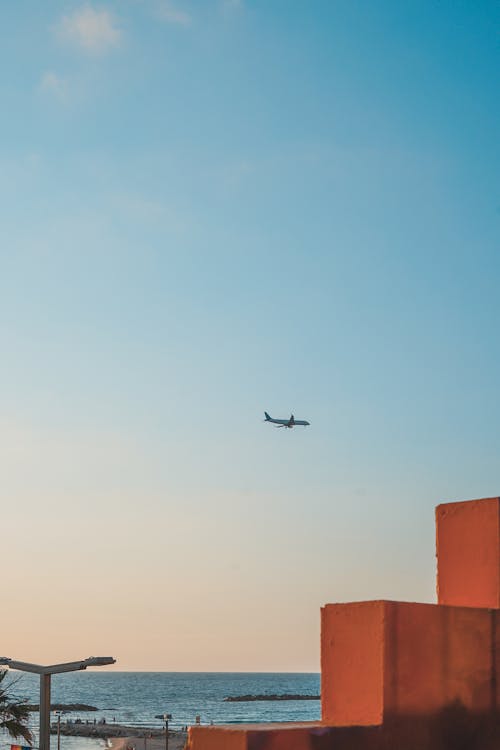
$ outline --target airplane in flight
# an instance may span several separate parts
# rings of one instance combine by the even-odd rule
[[[278,428],[283,427],[288,428],[292,428],[297,425],[302,426],[309,426],[310,422],[303,420],[295,420],[293,413],[289,419],[275,419],[270,416],[267,412],[264,412],[265,416],[265,420],[264,421],[272,423]]]

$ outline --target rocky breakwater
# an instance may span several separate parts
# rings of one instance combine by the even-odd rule
[[[288,694],[264,694],[258,695],[251,695],[231,696],[224,698],[224,702],[240,702],[263,701],[287,701],[310,700],[320,700],[320,695]]]
[[[81,703],[67,704],[55,703],[51,705],[51,711],[72,712],[94,712],[99,710],[98,708],[93,706]],[[39,712],[39,704],[27,704],[26,707],[28,711],[33,712]]]

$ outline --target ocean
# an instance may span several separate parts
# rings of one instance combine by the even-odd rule
[[[102,720],[140,727],[160,727],[163,723],[154,716],[166,713],[173,715],[169,725],[174,729],[195,723],[195,719],[198,715],[202,724],[274,722],[320,720],[320,700],[295,701],[249,702],[238,703],[224,702],[224,697],[240,695],[283,694],[320,695],[320,674],[272,673],[178,673],[156,672],[110,672],[90,671],[57,675],[52,678],[52,703],[85,704],[97,707],[99,711],[89,713],[79,712],[64,714],[62,721],[79,718],[84,721]],[[39,703],[39,678],[31,674],[12,672],[12,679],[17,681],[12,691],[19,697],[27,698],[31,703]],[[92,750],[99,742],[83,738],[64,738],[62,740],[62,750]],[[38,714],[32,714],[32,726],[35,731],[38,725]],[[3,734],[0,740],[2,749],[11,743]]]

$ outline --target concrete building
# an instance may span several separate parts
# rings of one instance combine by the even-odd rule
[[[480,500],[442,504],[436,508],[437,574],[437,605],[389,601],[373,601],[325,605],[321,612],[321,695],[322,721],[317,723],[204,727],[192,727],[189,731],[188,746],[190,750],[500,750],[500,497]]]

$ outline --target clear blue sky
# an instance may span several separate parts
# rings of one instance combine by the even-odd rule
[[[20,658],[74,658],[74,634],[79,632],[83,653],[114,652],[122,669],[318,669],[319,605],[331,601],[383,597],[432,601],[434,593],[433,507],[437,502],[500,494],[498,426],[500,422],[499,73],[498,3],[322,0],[119,0],[99,3],[15,1],[0,8],[0,219],[0,449],[3,555],[17,560],[1,599],[10,612],[26,614],[25,592],[32,591],[34,618],[5,632],[3,651]],[[260,422],[265,408],[274,416],[296,415],[313,423],[305,430],[276,430]],[[42,592],[57,587],[62,599],[44,609]],[[89,601],[100,614],[97,624],[88,613]],[[47,540],[47,555],[40,554],[40,534]],[[47,647],[47,630],[57,637]]]

